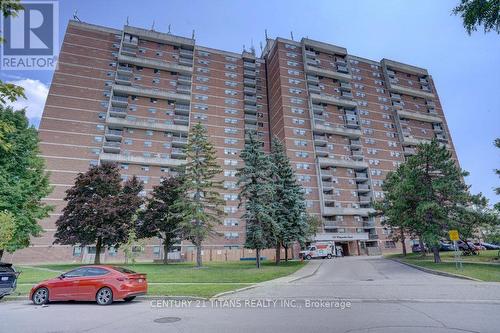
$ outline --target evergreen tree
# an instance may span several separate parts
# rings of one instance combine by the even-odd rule
[[[248,132],[245,147],[240,156],[244,163],[244,166],[238,170],[237,174],[240,191],[239,197],[240,201],[240,206],[243,205],[245,209],[243,217],[246,222],[246,235],[245,248],[256,249],[256,262],[257,268],[260,268],[260,256],[261,250],[271,247],[277,242],[277,238],[278,226],[275,220],[274,214],[275,210],[275,190],[272,178],[272,164],[269,157],[265,153],[262,148],[262,144],[255,132]]]
[[[417,235],[432,249],[435,262],[440,262],[439,249],[439,241],[447,236],[447,232],[452,229],[457,229],[464,240],[470,237],[483,225],[497,223],[495,216],[488,211],[486,207],[487,201],[480,195],[470,195],[468,186],[464,183],[463,179],[468,173],[460,169],[448,150],[433,140],[430,144],[419,144],[417,154],[412,156],[393,173],[389,174],[383,188],[387,195],[379,207],[390,225]]]
[[[43,230],[38,224],[38,220],[45,218],[53,208],[42,202],[42,198],[46,197],[53,190],[49,184],[49,177],[45,169],[44,159],[39,156],[38,137],[36,129],[30,126],[24,110],[15,111],[10,107],[0,106],[0,212],[8,213],[10,222],[15,227],[8,243],[4,239],[0,248],[0,260],[5,250],[11,252],[29,246],[31,237],[38,237]]]
[[[221,222],[220,219],[224,214],[221,206],[225,205],[219,193],[222,188],[222,182],[215,178],[222,173],[222,169],[216,161],[216,150],[212,143],[208,140],[206,129],[199,123],[192,127],[188,139],[188,143],[186,147],[187,163],[185,167],[184,174],[185,180],[182,188],[186,196],[176,203],[176,208],[182,212],[183,228],[183,234],[196,246],[197,254],[197,267],[202,267],[202,243],[208,235],[213,232],[213,227]]]
[[[116,248],[127,240],[130,231],[133,227],[133,219],[143,200],[139,195],[143,188],[143,184],[137,180],[135,176],[125,182],[123,187],[118,167],[114,164],[104,163],[97,166],[93,166],[85,173],[79,173],[72,188],[67,190],[65,200],[67,204],[62,214],[56,222],[57,229],[54,243],[70,245],[84,245],[96,244],[95,264],[99,264],[101,250],[105,246]]]
[[[272,180],[274,184],[275,196],[274,202],[275,208],[274,214],[277,227],[276,239],[276,265],[280,262],[281,245],[287,250],[295,242],[304,243],[308,235],[308,229],[306,207],[303,189],[296,179],[295,174],[283,145],[276,136],[272,141],[271,155],[272,169]],[[288,259],[288,251],[286,251],[286,259]]]
[[[179,177],[164,178],[159,185],[153,188],[152,196],[147,199],[145,209],[139,213],[137,228],[138,237],[142,238],[151,237],[156,237],[162,240],[164,256],[163,259],[164,264],[168,264],[168,253],[175,242],[181,235],[181,223],[182,225],[181,213],[175,203],[185,199],[183,188],[183,179]]]

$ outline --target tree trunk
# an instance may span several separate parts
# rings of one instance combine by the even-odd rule
[[[439,250],[439,246],[435,245],[432,247],[432,251],[434,255],[434,262],[437,263],[441,263],[441,260]]]
[[[3,257],[4,251],[3,249],[0,249],[0,262],[2,258]]]
[[[100,256],[102,244],[102,238],[100,237],[98,237],[96,245],[96,250],[94,262],[95,265],[99,265],[100,263]]]
[[[426,256],[426,253],[424,243],[421,237],[419,235],[419,244],[421,251],[421,256],[424,257]]]
[[[260,268],[260,249],[256,249],[256,267],[259,268]]]
[[[197,265],[195,266],[199,267],[197,268],[202,267],[202,250],[201,241],[195,244],[196,246],[197,256],[196,261]]]
[[[401,229],[400,232],[400,234],[402,245],[403,256],[406,256],[407,255],[407,251],[405,241],[405,237],[403,229]]]
[[[285,252],[285,262],[288,262],[288,246],[286,245],[284,246]]]
[[[163,239],[163,247],[164,253],[163,260],[163,264],[168,264],[168,254],[170,247],[170,240]]]
[[[276,244],[275,261],[275,265],[279,265],[280,264],[281,256],[281,246],[280,242],[277,242]]]

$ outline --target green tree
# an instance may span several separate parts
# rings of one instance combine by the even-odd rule
[[[11,103],[15,101],[20,97],[26,98],[24,92],[24,88],[9,83],[5,83],[0,80],[0,104],[5,104],[8,99]],[[19,11],[24,10],[19,0],[2,0],[0,3],[0,10],[5,20],[8,16],[16,17]],[[2,128],[4,127],[0,122],[0,146],[1,144],[1,133],[4,129]],[[0,44],[4,42],[4,38],[0,36]]]
[[[494,144],[497,148],[500,148],[500,138],[496,138],[498,139],[495,139]],[[500,187],[496,187],[495,189],[495,193],[498,195],[500,195]],[[494,169],[495,174],[500,177],[500,169]],[[497,209],[500,211],[500,205],[498,204],[496,205],[498,205]]]
[[[134,226],[133,218],[143,201],[139,195],[143,188],[143,184],[137,180],[135,176],[128,180],[122,185],[119,169],[115,164],[104,163],[97,166],[93,166],[85,173],[79,173],[72,188],[67,190],[65,200],[67,204],[62,214],[56,222],[57,229],[54,243],[70,245],[88,245],[95,244],[96,248],[95,264],[100,264],[100,252],[104,246],[117,248],[128,239],[129,232]]]
[[[134,229],[135,228],[131,228],[128,233],[126,242],[122,246],[124,254],[124,263],[128,265],[130,261],[134,265],[137,257],[144,252],[145,243],[143,240],[139,240]]]
[[[41,201],[45,197],[52,191],[49,181],[49,177],[45,170],[44,160],[39,156],[38,137],[36,129],[30,125],[24,111],[15,111],[10,107],[0,106],[0,124],[4,124],[10,130],[3,133],[3,144],[0,148],[0,212],[6,211],[13,216],[15,226],[14,235],[8,243],[0,247],[0,260],[5,250],[11,252],[29,246],[31,237],[39,236],[43,229],[38,224],[39,220],[47,217],[52,208]]]
[[[15,221],[13,214],[7,211],[3,211],[5,212],[0,212],[0,249],[6,248],[13,239],[16,226]]]
[[[210,141],[205,128],[199,123],[191,128],[188,139],[188,143],[186,147],[187,163],[185,166],[184,173],[185,180],[182,188],[186,196],[176,203],[176,208],[182,212],[181,217],[183,221],[183,235],[188,239],[196,246],[197,254],[197,267],[202,267],[202,243],[208,235],[213,233],[214,226],[221,223],[220,219],[224,214],[222,207],[224,202],[220,196],[220,191],[222,188],[222,182],[215,179],[221,174],[222,170],[216,160],[216,149]]]
[[[452,229],[457,229],[464,239],[471,237],[481,226],[496,223],[493,215],[486,208],[487,201],[480,195],[470,195],[468,186],[464,183],[463,178],[469,174],[460,169],[448,150],[435,141],[430,143],[418,145],[417,155],[412,156],[393,173],[388,176],[383,188],[386,192],[386,197],[379,208],[386,217],[391,226],[400,228],[420,236],[433,251],[435,262],[440,262],[439,247],[439,241],[447,237],[447,232]]]
[[[274,246],[277,242],[278,225],[275,220],[275,190],[272,175],[272,164],[269,157],[263,152],[262,144],[255,132],[248,132],[245,147],[240,156],[244,163],[244,166],[238,170],[237,174],[240,191],[239,197],[240,201],[240,206],[244,205],[245,211],[243,217],[246,223],[246,235],[245,248],[256,249],[256,262],[257,268],[260,268],[260,256],[261,250]]]
[[[160,184],[154,187],[151,197],[147,198],[145,210],[141,211],[137,222],[137,233],[139,238],[156,237],[162,240],[164,256],[163,259],[164,264],[168,263],[168,254],[175,241],[181,237],[182,225],[181,212],[175,204],[177,202],[185,200],[185,195],[183,189],[183,179],[181,175],[178,177],[172,177],[163,179]]]
[[[500,34],[500,0],[461,0],[459,5],[454,8],[452,12],[455,15],[460,15],[463,20],[463,24],[469,35],[474,31],[477,31],[479,26],[483,26],[485,34],[486,33],[492,30]]]
[[[288,248],[298,241],[302,245],[306,241],[308,230],[306,207],[304,195],[301,185],[297,182],[295,174],[283,145],[276,136],[272,141],[271,156],[272,170],[272,180],[274,184],[274,207],[274,217],[277,226],[276,235],[276,264],[280,264],[281,245],[286,249],[285,259],[288,260]]]

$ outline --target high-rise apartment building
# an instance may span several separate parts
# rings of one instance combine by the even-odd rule
[[[46,161],[54,191],[45,201],[56,208],[49,218],[41,222],[45,232],[42,237],[34,239],[32,247],[16,252],[14,261],[39,261],[76,260],[93,251],[93,247],[52,246],[55,223],[64,205],[65,191],[74,184],[74,176],[103,161],[116,162],[121,167],[123,180],[136,174],[145,184],[145,193],[185,162],[184,148],[190,125],[199,122],[206,126],[210,139],[217,148],[218,160],[223,169],[224,198],[226,215],[217,230],[218,234],[207,241],[205,246],[213,248],[241,248],[245,238],[245,225],[238,207],[236,169],[241,167],[240,151],[244,148],[246,130],[256,130],[263,139],[265,151],[270,151],[270,137],[277,136],[283,141],[306,195],[309,213],[322,217],[325,227],[316,236],[318,240],[333,240],[344,247],[344,254],[369,254],[393,250],[396,246],[378,220],[369,216],[372,201],[383,197],[381,186],[386,174],[415,152],[417,143],[435,138],[454,151],[442,109],[432,79],[424,69],[385,59],[380,62],[349,55],[345,48],[307,39],[298,42],[281,38],[269,39],[260,58],[252,52],[233,53],[197,45],[194,39],[127,26],[120,30],[70,20],[61,50],[58,67],[53,78],[39,130],[41,152]],[[159,242],[152,240],[146,248],[145,257],[161,258]],[[116,255],[115,249],[106,249],[106,256]],[[182,251],[190,251],[187,244]]]

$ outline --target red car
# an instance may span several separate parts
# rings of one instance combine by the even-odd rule
[[[121,299],[127,302],[132,301],[137,295],[143,295],[147,293],[147,283],[145,274],[137,273],[125,268],[114,266],[86,266],[80,267],[63,274],[56,278],[43,281],[33,287],[30,293],[30,299],[37,305],[45,304],[51,301],[95,301],[101,305],[110,305],[114,300]]]

